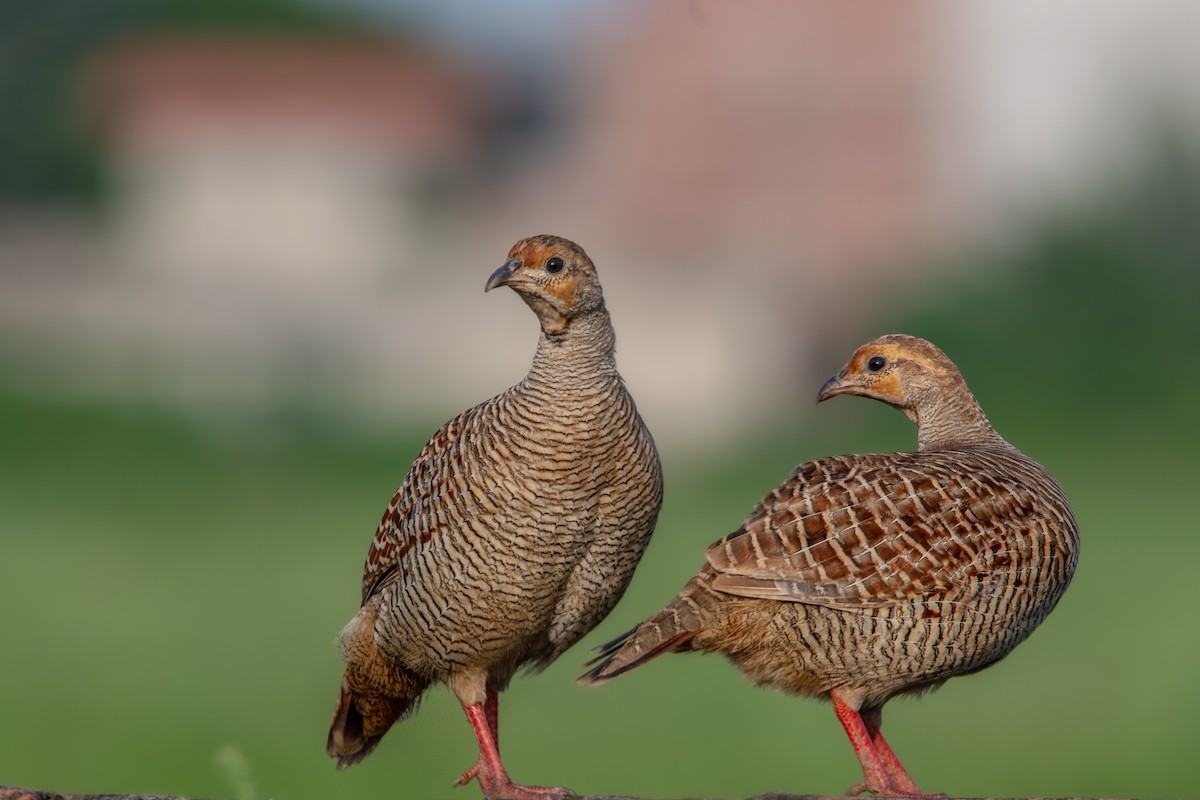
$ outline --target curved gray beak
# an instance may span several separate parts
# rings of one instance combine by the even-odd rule
[[[818,403],[837,395],[844,393],[848,390],[849,386],[843,382],[845,374],[845,370],[843,370],[828,379],[821,387],[816,398]]]
[[[507,285],[513,275],[513,271],[521,265],[520,261],[516,259],[511,259],[506,262],[491,275],[485,286],[485,293],[497,287]]]

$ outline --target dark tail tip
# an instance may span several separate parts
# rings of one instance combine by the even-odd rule
[[[372,714],[371,726],[373,730],[371,734],[366,733],[367,725],[356,695],[343,682],[327,739],[326,751],[329,756],[336,758],[338,769],[345,769],[358,763],[371,754],[389,728],[411,704],[398,700],[387,702],[385,714]]]
[[[369,751],[363,729],[363,718],[354,701],[354,696],[343,682],[334,714],[327,737],[326,750],[328,755],[338,759],[338,767],[343,769],[361,760]]]
[[[617,654],[631,637],[637,632],[639,628],[635,627],[596,648],[597,656],[584,663],[585,668],[592,668],[578,678],[577,682],[582,685],[598,685],[614,675],[606,675],[605,672],[608,668]]]
[[[662,636],[662,627],[649,623],[643,624],[600,646],[597,657],[585,663],[584,667],[594,667],[576,679],[582,685],[598,685],[627,672],[688,641],[695,635],[696,631],[680,631],[671,636]]]

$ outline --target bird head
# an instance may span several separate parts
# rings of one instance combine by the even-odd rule
[[[545,333],[551,335],[564,333],[573,319],[604,308],[603,296],[594,265],[580,246],[564,238],[548,235],[539,235],[518,241],[509,251],[507,261],[490,276],[485,287],[486,292],[500,286],[507,286],[517,292],[536,314]]]
[[[926,340],[904,334],[890,334],[875,339],[859,347],[844,367],[824,383],[818,394],[818,402],[839,395],[857,395],[876,399],[902,410],[914,421],[918,421],[917,410],[936,401],[952,386],[963,382],[957,368],[941,350]]]

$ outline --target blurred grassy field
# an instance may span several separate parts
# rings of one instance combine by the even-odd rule
[[[298,426],[270,439],[214,438],[160,413],[34,404],[9,397],[4,403],[2,604],[4,641],[0,781],[65,790],[166,791],[201,796],[377,798],[475,796],[476,788],[450,792],[449,783],[474,758],[471,731],[448,693],[435,690],[417,717],[401,725],[363,767],[337,774],[321,749],[339,673],[333,637],[355,608],[358,570],[379,511],[420,444],[418,431],[368,443]],[[1099,430],[1067,418],[1032,436],[987,398],[999,427],[1056,471],[1078,510],[1085,541],[1077,582],[1044,628],[997,669],[955,682],[927,701],[894,703],[887,723],[894,743],[920,781],[939,790],[965,794],[1183,796],[1193,790],[1190,767],[1196,699],[1196,600],[1187,567],[1200,559],[1189,495],[1195,477],[1193,441],[1147,438],[1148,420],[1129,418]],[[625,629],[666,600],[697,567],[703,545],[736,525],[742,514],[797,461],[834,450],[908,448],[913,434],[901,415],[861,400],[821,409],[822,431],[790,431],[697,466],[667,460],[667,499],[656,536],[627,598],[601,628],[541,677],[518,679],[504,704],[503,741],[516,778],[568,784],[581,791],[657,796],[744,796],[771,789],[839,793],[857,776],[853,756],[828,707],[751,688],[718,657],[673,656],[595,690],[572,684],[589,647]],[[228,747],[248,766],[253,790],[216,762]]]
[[[280,417],[217,433],[158,409],[87,406],[0,387],[0,783],[79,791],[133,791],[236,798],[477,798],[477,788],[450,790],[451,781],[474,761],[474,742],[462,713],[444,688],[433,691],[417,716],[399,726],[363,766],[338,774],[322,749],[340,671],[333,637],[356,608],[359,569],[379,514],[425,438],[443,420],[430,418],[369,441],[335,423]],[[928,335],[957,360],[1000,431],[1056,473],[1076,508],[1083,532],[1082,559],[1073,588],[1045,625],[1004,663],[920,701],[898,701],[888,708],[888,736],[919,782],[928,789],[966,795],[1194,796],[1194,722],[1200,703],[1194,670],[1200,658],[1194,567],[1200,560],[1194,503],[1200,430],[1196,417],[1197,197],[1195,193],[1173,198],[1168,213],[1138,200],[1092,212],[1087,225],[1057,224],[1015,255],[996,256],[993,277],[890,303],[863,337],[830,343],[832,372],[863,338],[892,329]],[[841,400],[819,408],[807,430],[785,419],[770,420],[738,450],[684,458],[666,450],[667,497],[654,540],[624,601],[603,625],[542,676],[519,678],[501,705],[505,758],[517,780],[569,785],[582,793],[743,797],[769,790],[840,794],[859,776],[851,749],[828,706],[754,689],[717,657],[669,656],[601,688],[573,684],[589,649],[659,608],[698,567],[704,545],[726,532],[799,461],[838,451],[912,449],[914,431],[899,413],[863,400]],[[815,384],[795,401],[809,405]]]

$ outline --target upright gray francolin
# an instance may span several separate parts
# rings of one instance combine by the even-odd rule
[[[326,748],[344,769],[367,756],[394,722],[410,713],[431,683],[446,683],[461,703],[478,739],[480,758],[455,784],[478,778],[486,797],[524,800],[574,796],[569,790],[512,784],[498,754],[498,696],[521,666],[546,667],[604,618],[621,597],[648,542],[662,502],[662,476],[654,443],[616,369],[614,333],[594,266],[579,245],[544,234],[517,242],[484,289],[507,286],[517,292],[539,318],[542,332],[529,374],[519,384],[447,422],[421,451],[383,516],[364,566],[361,608],[341,633],[340,646],[347,665]]]
[[[919,452],[834,456],[803,464],[756,507],[738,530],[715,543],[707,550],[707,563],[666,608],[605,648],[582,683],[601,683],[668,651],[724,652],[752,682],[831,701],[860,761],[866,781],[850,789],[886,795],[921,795],[880,732],[882,707],[891,697],[933,690],[950,678],[980,670],[1003,658],[1048,615],[1068,587],[1077,561],[1079,531],[1061,487],[1047,471],[1005,441],[993,428],[952,362],[933,344],[911,336],[888,335],[867,343],[819,391],[818,401],[846,393],[874,398],[900,409],[918,425]]]

